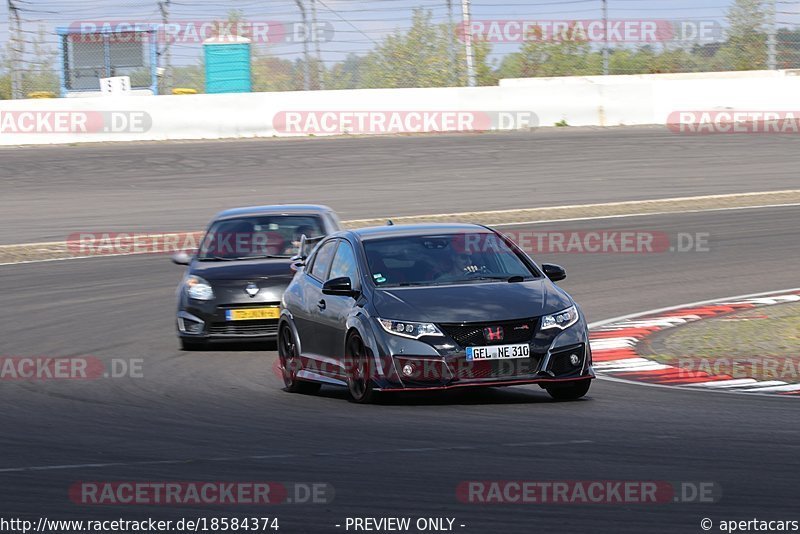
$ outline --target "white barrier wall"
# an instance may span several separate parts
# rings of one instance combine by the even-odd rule
[[[544,78],[502,80],[497,87],[460,88],[387,89],[208,95],[100,97],[67,99],[0,101],[0,145],[124,141],[241,138],[308,135],[308,130],[286,131],[275,119],[282,112],[339,112],[372,111],[389,115],[393,113],[458,111],[495,117],[494,112],[534,112],[541,127],[553,126],[562,120],[571,126],[603,126],[665,124],[671,113],[684,110],[791,110],[799,107],[800,77],[793,71],[756,71],[758,72]],[[507,129],[530,126],[495,122],[490,128]],[[333,131],[315,131],[313,135],[342,134],[341,128]],[[444,124],[443,130],[459,130],[458,124]],[[345,128],[345,133],[359,133]]]

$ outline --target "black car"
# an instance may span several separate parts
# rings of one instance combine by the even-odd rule
[[[585,317],[569,295],[553,283],[566,277],[565,271],[557,265],[537,265],[507,237],[485,226],[461,224],[441,225],[388,226],[338,232],[320,242],[285,291],[281,306],[278,340],[279,357],[286,389],[291,392],[316,392],[322,384],[347,386],[354,401],[369,402],[379,392],[444,389],[462,387],[538,384],[560,401],[584,397],[594,376]]]
[[[183,252],[173,256],[173,262],[189,266],[178,288],[176,326],[182,349],[187,350],[199,348],[210,340],[253,340],[261,338],[274,338],[277,332],[281,296],[294,275],[292,258],[300,253],[303,243],[339,230],[340,224],[337,215],[327,206],[299,205],[278,205],[230,209],[219,213],[208,227],[197,252],[192,258]]]

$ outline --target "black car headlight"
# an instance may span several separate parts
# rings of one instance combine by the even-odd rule
[[[431,323],[403,321],[399,321],[379,318],[377,320],[386,332],[399,336],[414,339],[418,339],[424,336],[443,336],[443,334],[435,324]]]
[[[188,297],[192,299],[203,301],[213,300],[214,296],[214,292],[210,284],[204,279],[200,277],[192,275],[187,278],[184,284],[184,287]]]
[[[579,318],[579,313],[575,305],[554,314],[543,316],[541,322],[541,330],[556,328],[563,330],[571,326],[577,322]]]

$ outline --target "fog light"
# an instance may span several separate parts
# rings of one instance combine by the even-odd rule
[[[402,369],[402,373],[407,377],[409,377],[413,375],[415,370],[413,365],[409,364],[405,364]]]
[[[202,333],[203,325],[202,323],[192,322],[194,321],[185,320],[184,322],[185,328],[187,333],[194,334],[198,334]]]
[[[192,315],[185,312],[180,312],[177,318],[178,328],[181,333],[196,334],[201,334],[203,331],[205,323],[200,319]]]
[[[570,363],[574,366],[578,366],[580,362],[580,358],[576,353],[575,355],[574,353],[570,355]]]

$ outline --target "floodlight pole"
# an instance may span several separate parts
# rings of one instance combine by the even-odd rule
[[[11,80],[11,99],[23,99],[22,88],[21,54],[23,50],[23,45],[20,13],[13,0],[7,0],[9,32],[10,36],[9,56]]]
[[[173,81],[172,77],[171,52],[170,32],[168,30],[170,12],[169,11],[171,0],[160,0],[159,7],[161,13],[163,29],[161,33],[164,37],[165,43],[163,52],[164,56],[164,72],[162,86],[164,92],[168,94],[172,90]]]
[[[770,70],[777,70],[776,37],[776,0],[768,0],[767,19],[767,46],[768,50],[767,67]]]
[[[310,0],[311,6],[311,15],[312,21],[311,26],[312,38],[315,46],[316,60],[317,61],[318,89],[324,90],[324,67],[322,62],[320,46],[318,35],[317,19],[316,0]]]
[[[608,0],[602,0],[603,23],[604,31],[604,41],[602,53],[602,63],[603,75],[609,75],[609,51],[608,28]]]
[[[455,32],[456,32],[453,16],[453,4],[452,0],[447,0],[448,22],[449,44],[451,78],[451,83],[454,87],[458,85],[458,69],[457,67],[458,57]]]
[[[310,65],[309,58],[308,25],[307,14],[304,6],[302,0],[295,0],[296,3],[301,13],[301,17],[304,31],[303,34],[303,44],[304,66],[304,90],[306,91],[310,90]]]
[[[470,87],[476,87],[476,75],[474,65],[474,60],[473,41],[471,25],[470,0],[462,0],[462,15],[464,30],[464,34],[467,74],[467,85]]]

